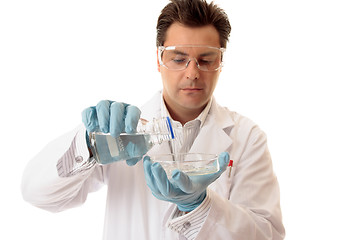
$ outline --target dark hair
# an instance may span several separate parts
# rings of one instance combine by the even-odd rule
[[[164,7],[158,19],[157,26],[157,34],[156,45],[161,47],[164,43],[166,38],[166,33],[168,29],[173,23],[177,22],[187,26],[194,27],[200,27],[208,25],[213,25],[216,29],[219,34],[221,47],[226,47],[227,42],[230,35],[231,27],[228,17],[224,10],[220,8],[212,2],[209,4],[204,0],[170,0],[171,2]]]

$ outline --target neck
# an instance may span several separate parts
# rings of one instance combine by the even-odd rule
[[[205,105],[201,108],[195,110],[193,109],[189,109],[179,108],[175,109],[171,107],[165,102],[165,104],[169,112],[172,119],[176,121],[178,121],[183,125],[187,122],[193,120],[200,115],[200,114],[204,109],[207,106]]]

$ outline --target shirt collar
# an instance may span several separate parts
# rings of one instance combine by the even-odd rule
[[[213,101],[213,97],[211,97],[210,100],[204,109],[194,120],[190,121],[189,122],[189,123],[195,121],[200,121],[200,127],[202,127],[210,110]],[[165,104],[164,99],[162,94],[160,95],[161,99],[161,116],[168,116],[174,121],[171,117]]]

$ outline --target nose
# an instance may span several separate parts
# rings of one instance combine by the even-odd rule
[[[199,70],[200,72],[199,66],[197,62],[196,58],[190,58],[186,66],[187,66],[185,70],[186,70],[186,75],[187,79],[194,80],[198,79],[200,76]]]

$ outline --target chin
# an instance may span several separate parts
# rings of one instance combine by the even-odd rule
[[[198,101],[192,100],[188,101],[184,101],[182,105],[186,108],[189,109],[197,110],[197,109],[205,107],[205,105],[206,105],[208,101],[206,101],[202,99],[203,100],[196,100]]]

